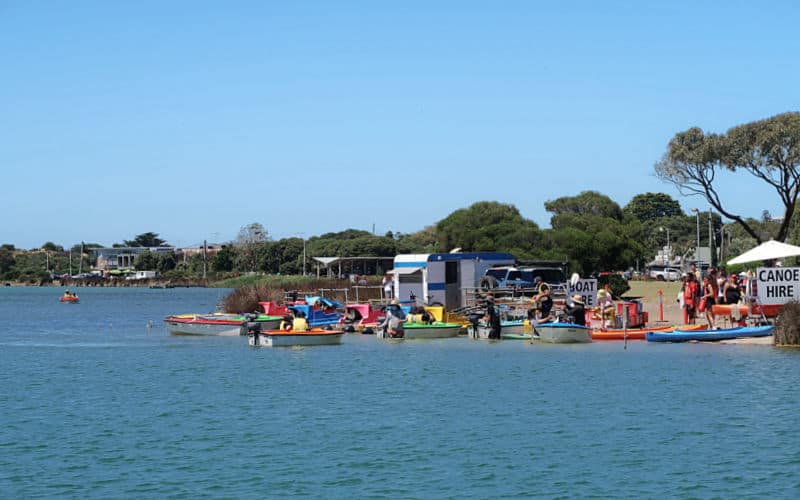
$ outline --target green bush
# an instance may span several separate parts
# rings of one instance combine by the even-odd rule
[[[630,290],[630,286],[627,280],[623,277],[617,274],[609,274],[607,275],[602,275],[598,277],[598,289],[601,289],[608,285],[612,295],[616,299],[620,298],[625,293]]]

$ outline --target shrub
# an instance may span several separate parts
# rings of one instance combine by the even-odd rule
[[[612,295],[615,299],[619,299],[625,293],[630,290],[630,286],[627,280],[623,277],[617,274],[610,274],[606,275],[602,275],[598,277],[598,289],[603,289],[607,283]]]
[[[796,301],[791,301],[784,306],[776,319],[776,323],[773,340],[775,345],[794,346],[800,346],[800,304]]]

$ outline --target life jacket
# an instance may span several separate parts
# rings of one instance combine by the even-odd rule
[[[292,330],[298,332],[306,332],[309,328],[308,321],[304,318],[294,318],[292,325]]]
[[[695,281],[687,281],[684,286],[684,303],[686,307],[694,308],[696,304],[697,297],[699,294],[699,284]]]

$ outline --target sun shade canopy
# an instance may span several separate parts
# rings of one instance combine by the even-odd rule
[[[800,247],[772,240],[769,240],[735,258],[728,261],[727,264],[731,265],[759,261],[771,260],[800,255]]]

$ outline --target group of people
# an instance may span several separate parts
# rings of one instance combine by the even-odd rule
[[[65,298],[77,298],[77,293],[75,292],[70,292],[69,289],[66,289],[63,296]]]
[[[306,332],[311,329],[309,324],[303,311],[298,311],[295,315],[291,314],[286,314],[279,325],[279,329],[283,331]]]
[[[527,320],[532,324],[541,324],[556,321],[556,312],[550,286],[538,276],[534,280],[535,294],[531,299],[530,307],[527,313]],[[486,313],[483,320],[490,328],[488,339],[501,339],[501,318],[493,297],[490,293],[486,298]],[[586,326],[585,315],[586,311],[583,299],[580,294],[574,294],[571,298],[571,303],[562,308],[570,323]],[[610,293],[608,297],[610,301]]]
[[[712,307],[717,304],[729,304],[734,305],[739,303],[745,294],[744,285],[737,274],[732,273],[727,277],[723,268],[710,268],[702,278],[698,269],[692,264],[690,271],[684,274],[682,278],[683,282],[677,299],[685,311],[685,316],[689,324],[695,324],[698,313],[704,313],[709,329],[716,328],[716,316]],[[731,310],[734,315],[738,314],[738,307]]]

